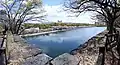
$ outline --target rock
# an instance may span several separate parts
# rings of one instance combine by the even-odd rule
[[[42,53],[42,50],[41,49],[30,46],[25,45],[27,46],[21,46],[21,44],[17,44],[16,46],[17,47],[13,49],[10,54],[10,60],[18,60],[16,59],[21,58],[25,59],[32,56],[35,56]]]
[[[31,56],[35,56],[42,53],[42,50],[38,48],[26,46],[25,49],[22,50],[23,56],[23,58],[26,58]]]
[[[9,63],[8,65],[21,65],[22,62],[24,62],[25,59],[29,58],[29,57],[33,57],[38,55],[42,53],[42,50],[36,47],[37,46],[30,45],[23,42],[24,40],[22,40],[22,38],[18,36],[15,36],[13,37],[13,36],[10,37],[9,35],[9,42],[10,44],[8,45],[9,60],[8,60]],[[11,40],[14,40],[14,41],[11,41]],[[13,42],[16,41],[16,42]],[[15,40],[16,39],[16,40]]]
[[[79,54],[73,56],[77,57],[80,61],[78,65],[95,65],[96,61],[97,61],[98,55],[88,55],[87,53],[81,54],[77,53]]]
[[[39,55],[32,57],[26,59],[22,64],[23,65],[49,65],[47,64],[52,58],[45,54],[39,54]]]
[[[14,37],[14,41],[17,42],[24,41],[20,36],[16,35],[12,36]]]
[[[67,53],[64,53],[64,54],[57,57],[52,61],[50,62],[54,65],[77,65],[79,62],[78,58],[74,56]]]

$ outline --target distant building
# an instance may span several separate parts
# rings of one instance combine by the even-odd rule
[[[58,23],[62,23],[62,20],[58,20]]]

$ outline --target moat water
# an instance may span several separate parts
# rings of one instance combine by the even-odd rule
[[[81,44],[84,44],[87,40],[101,32],[105,30],[107,28],[105,27],[92,27],[88,28],[81,28],[68,31],[64,32],[53,33],[48,35],[41,35],[29,37],[24,37],[24,38],[29,44],[33,44],[40,48],[40,50],[41,48],[43,52],[54,58],[55,57],[61,54],[68,52],[68,53],[72,50],[76,48]]]

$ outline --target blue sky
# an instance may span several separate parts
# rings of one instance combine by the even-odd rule
[[[52,6],[55,5],[59,5],[63,3],[64,0],[42,0],[44,5],[45,4]]]

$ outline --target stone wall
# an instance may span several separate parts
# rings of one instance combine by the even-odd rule
[[[8,57],[9,55],[8,65],[45,65],[48,61],[52,59],[52,58],[42,52],[41,49],[34,47],[36,46],[26,44],[20,36],[13,35],[15,36],[11,35],[8,35],[8,39],[7,37],[8,41],[8,44],[7,42],[8,46]]]
[[[105,40],[105,35],[106,31],[105,31],[101,33],[100,33],[97,35],[93,37],[86,42],[82,45],[81,45],[76,49],[73,50],[69,53],[65,53],[57,57],[51,61],[50,60],[51,65],[95,65],[98,59],[99,51],[99,47],[104,46]]]
[[[26,44],[24,40],[20,37],[15,35],[13,36],[14,35],[9,35],[8,40],[9,41],[8,45],[9,43],[8,47],[9,51],[8,49],[9,53],[9,64],[7,65],[95,65],[96,61],[97,63],[99,47],[103,46],[105,42],[104,43],[105,39],[104,37],[105,31],[95,36],[90,39],[85,43],[84,44],[79,46],[78,48],[73,50],[69,53],[65,53],[53,59],[47,55],[42,52],[41,49],[37,48],[35,47],[37,46],[31,45]]]

